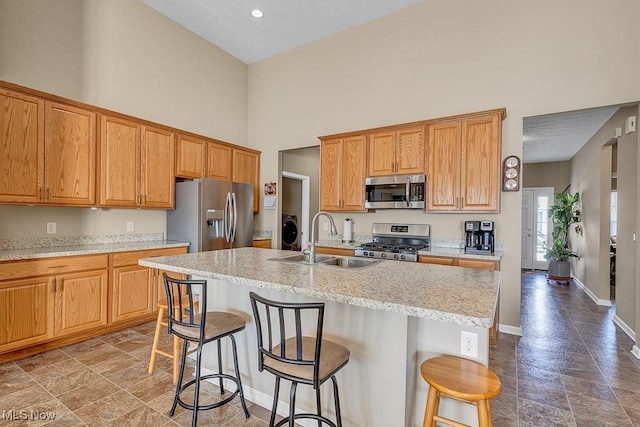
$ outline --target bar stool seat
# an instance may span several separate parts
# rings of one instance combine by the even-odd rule
[[[165,351],[159,348],[159,343],[162,325],[167,328],[168,324],[165,318],[168,308],[166,299],[157,302],[158,314],[152,347],[148,371],[149,375],[154,372],[156,361],[156,357],[158,354],[173,360],[172,372],[173,384],[177,383],[179,371],[180,338],[175,335],[173,337],[173,343],[171,352]],[[184,301],[180,307],[176,307],[175,309],[186,310],[188,306],[188,301]],[[197,307],[197,300],[194,305]],[[191,353],[196,350],[188,352]]]
[[[430,386],[426,406],[423,427],[435,427],[437,421],[457,427],[466,425],[438,415],[440,397],[445,396],[477,406],[479,427],[492,427],[492,421],[489,400],[497,396],[501,391],[501,384],[499,378],[489,369],[477,362],[456,356],[445,355],[429,359],[423,362],[421,366],[421,375]]]

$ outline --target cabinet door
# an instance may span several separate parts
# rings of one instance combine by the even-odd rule
[[[152,269],[152,279],[155,284],[156,293],[154,299],[154,311],[157,311],[157,303],[161,302],[166,304],[167,298],[166,290],[164,286],[163,274],[164,270]],[[188,275],[171,272],[167,272],[168,276],[172,278],[184,280],[188,279]]]
[[[30,345],[47,340],[53,337],[54,331],[54,305],[53,291],[54,283],[52,277],[43,277],[33,279],[9,281],[0,284],[0,352]]]
[[[429,211],[445,211],[458,210],[460,205],[460,162],[462,125],[459,121],[429,125],[428,150],[428,206]]]
[[[118,118],[102,115],[100,119],[100,186],[99,206],[115,206],[134,207],[138,206],[139,198],[138,169],[140,162],[139,156],[140,148],[140,127],[138,123]]]
[[[0,89],[0,202],[31,203],[40,202],[43,185],[44,151],[44,101],[38,98],[11,91]]]
[[[461,192],[462,210],[469,211],[499,212],[500,176],[501,168],[500,162],[501,152],[501,122],[497,115],[465,121],[462,134],[462,157]]]
[[[375,133],[369,135],[369,161],[368,176],[385,176],[395,174],[395,165],[396,161],[395,152],[395,132],[385,132],[383,133]]]
[[[233,181],[244,183],[253,184],[254,202],[253,212],[255,213],[259,212],[260,205],[259,204],[259,154],[243,150],[233,149]]]
[[[94,112],[58,103],[45,101],[45,156],[44,183],[45,193],[44,198],[46,203],[70,205],[95,205],[96,161],[96,116]]]
[[[343,166],[343,144],[341,139],[334,139],[321,141],[320,189],[320,209],[327,211],[337,211],[341,210],[341,194]]]
[[[345,138],[343,142],[342,183],[342,211],[364,211],[365,193],[366,163],[367,148],[366,141],[366,134],[352,137]]]
[[[232,148],[228,146],[209,141],[207,143],[207,153],[206,157],[207,159],[206,178],[226,180],[228,181],[232,179]]]
[[[175,167],[174,146],[174,133],[162,129],[142,126],[141,131],[141,155],[140,174],[142,207],[172,209],[174,205],[175,191]]]
[[[62,336],[98,327],[107,324],[107,271],[103,270],[67,274],[56,277],[56,295],[55,336]]]
[[[140,266],[127,266],[113,269],[113,288],[112,297],[111,320],[113,322],[129,319],[151,313],[154,308],[154,300],[156,282],[153,279],[151,269]]]
[[[425,137],[424,126],[420,126],[398,130],[396,134],[396,174],[421,174],[425,173],[426,164],[425,149]]]
[[[176,175],[180,177],[189,178],[200,178],[204,177],[206,152],[206,147],[207,141],[183,135],[178,135],[177,139],[176,160]]]

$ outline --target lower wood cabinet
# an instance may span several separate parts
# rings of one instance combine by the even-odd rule
[[[496,260],[487,260],[479,259],[439,256],[419,255],[419,262],[424,263],[454,266],[492,270],[500,270],[500,262]]]
[[[157,310],[157,300],[166,299],[160,271],[137,265],[140,258],[187,253],[187,247],[146,250],[108,254],[64,257],[4,262],[0,263],[0,354],[19,350],[39,344],[46,344],[49,348],[53,348],[133,324],[153,318],[153,312]],[[186,277],[171,273],[175,277]]]
[[[107,324],[107,286],[108,270],[107,255],[94,255],[90,256],[65,257],[35,260],[0,263],[0,353],[99,327]]]
[[[351,249],[320,246],[316,246],[315,249],[316,253],[328,254],[332,255],[343,256],[355,256],[355,250]]]
[[[271,244],[271,240],[269,239],[264,239],[262,240],[254,240],[252,243],[252,247],[260,248],[264,248],[269,249],[272,247]]]
[[[118,322],[147,315],[157,310],[157,302],[166,298],[161,272],[157,270],[137,265],[140,258],[181,254],[188,252],[186,247],[173,248],[125,252],[112,254],[113,278],[111,300],[111,322]],[[183,278],[185,276],[171,273],[173,277]]]

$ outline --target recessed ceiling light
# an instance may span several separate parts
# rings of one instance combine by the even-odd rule
[[[264,14],[263,13],[262,11],[258,9],[255,9],[251,11],[251,15],[255,18],[262,18]]]

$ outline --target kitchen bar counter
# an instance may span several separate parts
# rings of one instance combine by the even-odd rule
[[[372,266],[353,270],[338,267],[280,262],[269,258],[291,255],[290,251],[250,248],[235,249],[141,259],[139,265],[191,275],[195,278],[207,279],[207,310],[222,310],[234,312],[247,320],[247,329],[236,337],[246,399],[268,409],[272,405],[274,377],[257,369],[256,333],[248,293],[252,290],[267,298],[292,302],[325,301],[324,337],[350,348],[351,357],[347,366],[338,373],[344,427],[416,427],[421,426],[427,394],[427,386],[420,376],[419,367],[423,360],[442,354],[461,355],[461,332],[477,336],[477,354],[469,357],[487,365],[489,354],[489,328],[492,324],[500,282],[500,272],[450,266],[391,261],[382,261]],[[473,406],[447,400],[441,406],[442,414],[473,425],[476,415]],[[300,411],[315,411],[315,394],[310,387],[299,387],[296,402]],[[217,369],[217,346],[206,346],[203,350],[203,372],[208,373]],[[323,388],[323,413],[333,417],[332,393],[326,384]],[[288,392],[281,390],[281,411],[286,409]],[[226,367],[231,368],[229,355],[222,360]]]
[[[84,244],[80,244],[61,246],[47,246],[41,247],[19,248],[0,250],[0,262],[46,258],[68,256],[75,256],[106,253],[134,251],[141,250],[170,248],[177,247],[187,247],[190,243],[177,241],[163,240],[151,240],[147,241],[136,241]]]
[[[471,326],[491,328],[496,305],[500,278],[500,272],[455,267],[392,261],[382,261],[363,269],[350,270],[338,267],[270,261],[270,258],[291,255],[290,251],[269,250],[250,248],[241,248],[230,250],[203,252],[184,255],[160,257],[140,260],[140,265],[208,278],[225,280],[234,283],[275,290],[373,309]]]

